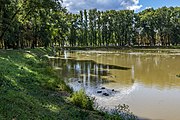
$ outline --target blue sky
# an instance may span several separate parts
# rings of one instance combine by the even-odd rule
[[[63,6],[67,6],[65,7],[71,12],[76,13],[80,10],[86,9],[90,9],[97,8],[99,10],[111,10],[109,9],[118,10],[126,9],[135,10],[137,12],[145,9],[151,7],[156,8],[154,9],[164,6],[168,6],[166,7],[173,6],[179,6],[180,8],[180,0],[63,0]]]
[[[143,5],[142,6],[142,8],[138,10],[142,10],[149,7],[152,7],[156,9],[160,7],[167,6],[167,7],[174,6],[172,7],[179,6],[180,8],[180,0],[139,0],[139,4]]]

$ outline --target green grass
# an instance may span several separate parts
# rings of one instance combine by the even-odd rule
[[[77,120],[86,119],[91,120],[101,119],[99,120],[108,119],[120,119],[120,117],[109,115],[109,114],[91,110],[83,109],[65,101],[68,94],[71,94],[71,89],[65,84],[63,80],[59,79],[55,74],[51,67],[48,64],[48,60],[42,57],[48,53],[52,53],[50,49],[37,48],[32,50],[31,49],[21,50],[0,50],[0,119],[3,120],[13,120],[11,119],[22,120],[32,119],[41,120],[55,120],[59,119],[70,120]]]

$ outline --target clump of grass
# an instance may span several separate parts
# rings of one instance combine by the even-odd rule
[[[121,105],[120,103],[119,105],[112,109],[110,109],[110,110],[105,107],[97,106],[96,110],[97,109],[99,113],[99,114],[105,117],[106,119],[111,120],[138,120],[138,117],[133,114],[130,110],[128,105],[123,104]]]
[[[79,90],[81,91],[75,92],[73,93],[71,97],[68,98],[69,101],[75,105],[79,107],[84,109],[93,110],[93,105],[94,103],[92,99],[86,95],[86,94],[83,90]]]
[[[119,118],[126,120],[137,120],[137,117],[131,112],[130,111],[129,106],[124,104],[122,105],[120,104],[117,106],[113,109],[112,108],[110,112],[112,115],[113,116],[117,118],[119,117],[117,116],[121,116]]]

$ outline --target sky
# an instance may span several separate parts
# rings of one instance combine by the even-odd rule
[[[86,10],[96,8],[101,11],[110,10],[121,10],[126,9],[131,10],[135,10],[135,12],[138,12],[144,10],[144,9],[152,7],[156,9],[160,7],[166,6],[168,7],[173,6],[173,7],[177,6],[180,7],[180,0],[63,0],[63,6],[67,8],[69,12],[76,13],[77,13],[81,10],[88,9]]]

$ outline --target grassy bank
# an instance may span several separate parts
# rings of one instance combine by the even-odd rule
[[[37,119],[50,120],[62,119],[66,120],[85,119],[93,120],[98,119],[121,119],[119,117],[96,111],[92,111],[83,109],[69,103],[65,102],[65,98],[71,93],[71,91],[68,86],[66,86],[64,82],[57,77],[54,73],[52,69],[48,64],[48,60],[43,57],[43,56],[52,51],[49,49],[38,48],[33,50],[0,50],[0,119],[10,120],[14,119],[15,120]]]

